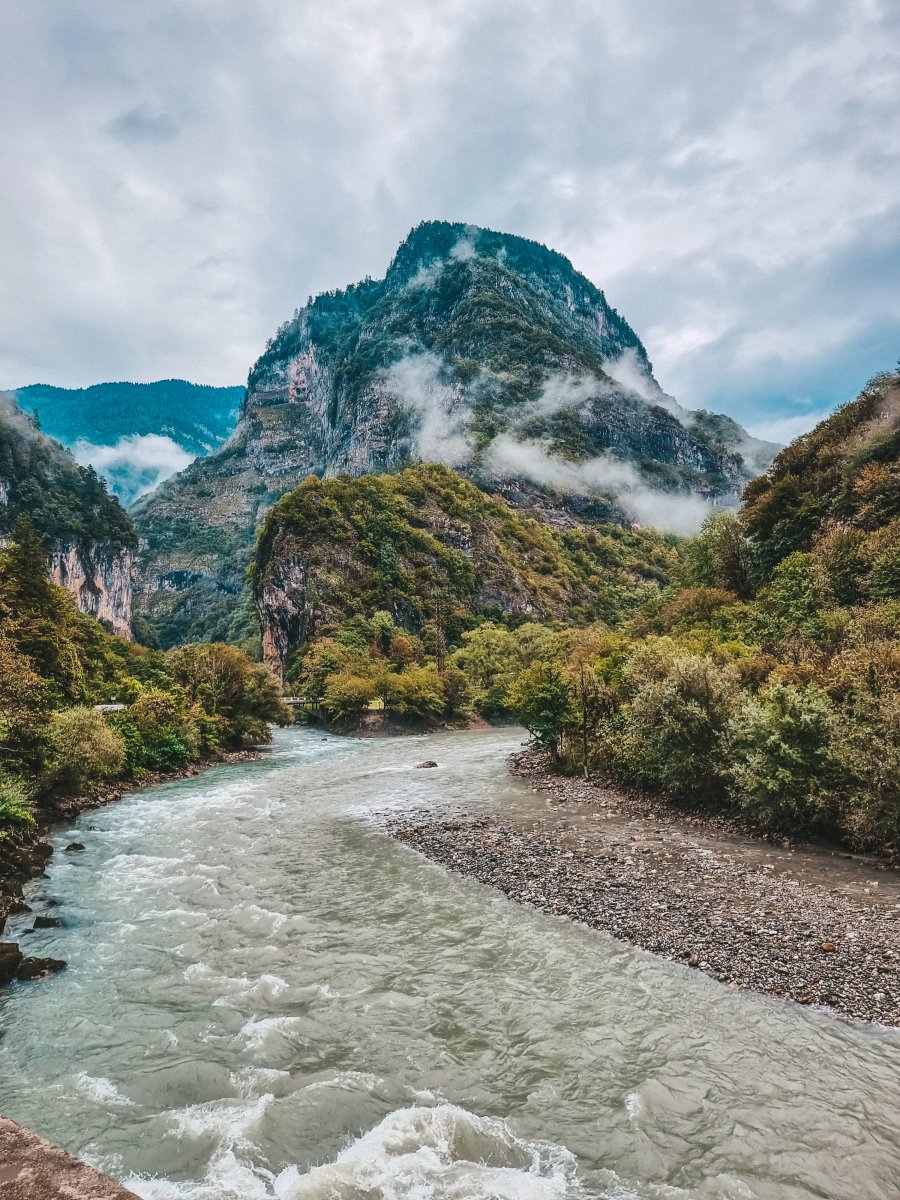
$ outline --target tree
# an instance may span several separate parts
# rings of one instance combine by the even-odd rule
[[[801,687],[776,681],[758,697],[746,696],[729,725],[727,739],[730,781],[729,792],[737,804],[754,819],[765,825],[788,830],[804,829],[829,819],[829,788],[834,783],[836,766],[832,753],[832,711],[826,694],[815,686]]]
[[[376,694],[375,682],[371,677],[355,674],[348,670],[342,670],[331,673],[326,679],[323,692],[322,707],[331,719],[338,722],[347,722],[359,719],[369,707]]]
[[[255,745],[270,740],[269,722],[288,725],[292,720],[290,709],[283,702],[279,683],[267,668],[252,661],[247,654],[238,648],[221,643],[208,643],[181,647],[170,651],[165,658],[176,680],[181,684],[190,700],[199,705],[206,714],[220,723],[222,741],[231,746]]]
[[[563,731],[573,718],[572,697],[569,685],[560,668],[541,662],[537,662],[522,671],[509,690],[508,703],[516,717],[540,745],[548,750],[554,763],[558,762]]]

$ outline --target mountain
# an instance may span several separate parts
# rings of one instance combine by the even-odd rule
[[[133,525],[116,498],[108,494],[104,483],[91,468],[81,467],[61,445],[44,435],[10,396],[0,395],[0,542],[6,542],[20,517],[27,517],[48,550],[48,570],[53,581],[69,589],[81,610],[106,622],[120,636],[130,637],[132,594],[132,553],[137,541]]]
[[[614,623],[666,580],[674,556],[664,537],[653,531],[631,531],[615,525],[604,528],[558,530],[515,511],[501,500],[488,496],[449,468],[429,463],[390,475],[311,477],[279,501],[269,513],[260,534],[252,574],[254,597],[261,619],[264,662],[280,672],[291,652],[316,636],[334,631],[361,613],[389,611],[399,627],[432,634],[439,601],[446,642],[452,642],[481,619],[559,620],[582,625],[600,619]]]
[[[362,475],[396,470],[416,461],[438,461],[463,473],[484,490],[562,529],[589,521],[652,524],[683,530],[695,528],[713,503],[736,505],[744,484],[769,463],[776,447],[756,441],[727,417],[686,411],[660,389],[641,341],[600,292],[561,255],[526,239],[457,224],[430,222],[418,226],[401,245],[385,276],[312,298],[276,334],[252,369],[236,432],[222,450],[193,464],[136,506],[135,518],[142,540],[138,604],[164,642],[221,631],[234,613],[256,528],[273,503],[307,476]]]
[[[193,458],[211,453],[227,439],[235,425],[245,388],[198,385],[181,380],[164,380],[145,384],[125,382],[103,383],[80,389],[70,389],[41,384],[26,386],[13,393],[22,409],[37,416],[42,430],[71,449],[80,463],[93,465],[107,480],[113,490],[126,505],[187,465]]]

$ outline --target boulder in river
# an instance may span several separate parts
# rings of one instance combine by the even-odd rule
[[[426,760],[417,764],[417,769],[423,769],[436,768],[438,765],[436,761],[430,760]]]
[[[19,980],[32,980],[56,973],[64,969],[66,965],[65,961],[47,957],[25,957],[19,964],[16,975]]]
[[[11,982],[16,976],[24,957],[18,944],[14,943],[2,942],[0,946],[0,986]]]
[[[60,927],[62,923],[60,918],[41,915],[37,915],[34,921],[33,930],[39,930]]]
[[[84,851],[85,847],[83,843],[73,842],[68,845],[64,850],[68,853]]]

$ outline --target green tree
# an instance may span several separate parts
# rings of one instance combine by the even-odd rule
[[[729,793],[738,806],[760,824],[792,831],[805,829],[828,822],[836,765],[832,752],[832,710],[825,692],[814,686],[802,687],[777,681],[757,697],[747,695],[729,725],[727,743],[730,766]]]
[[[560,746],[564,731],[573,719],[572,695],[568,682],[558,667],[540,662],[536,662],[521,672],[509,690],[508,703],[516,717],[540,745],[548,750],[554,763],[559,762]]]

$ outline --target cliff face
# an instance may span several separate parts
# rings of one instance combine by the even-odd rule
[[[132,552],[137,541],[131,521],[114,497],[109,496],[102,481],[91,470],[80,467],[62,446],[43,435],[31,419],[21,412],[11,397],[0,396],[0,541],[6,542],[20,516],[28,519],[48,549],[48,575],[72,594],[81,610],[107,623],[119,636],[131,637],[132,601]]]
[[[659,388],[639,338],[598,289],[559,254],[531,241],[466,226],[435,222],[417,227],[402,245],[384,278],[318,296],[281,328],[252,369],[236,433],[222,450],[176,476],[133,510],[141,539],[138,607],[166,629],[166,637],[208,631],[195,625],[202,595],[226,606],[239,593],[255,529],[273,502],[307,476],[361,475],[396,470],[411,461],[438,461],[461,472],[485,490],[562,528],[598,518],[687,528],[697,525],[710,503],[736,504],[744,483],[766,465],[774,448],[755,441],[728,418],[689,413]]]
[[[132,554],[130,549],[119,546],[96,544],[81,548],[76,542],[68,541],[55,545],[50,555],[49,572],[53,582],[66,588],[75,598],[80,609],[108,625],[112,632],[123,638],[131,638],[132,594]]]
[[[516,512],[499,500],[488,496],[450,469],[428,464],[389,475],[307,480],[272,508],[261,531],[252,573],[254,595],[260,617],[265,662],[279,672],[292,650],[318,634],[340,627],[358,614],[389,610],[398,624],[432,637],[438,606],[448,642],[481,618],[504,615],[525,619],[612,620],[625,604],[637,604],[647,590],[666,579],[672,555],[661,535],[621,529],[558,531]]]

